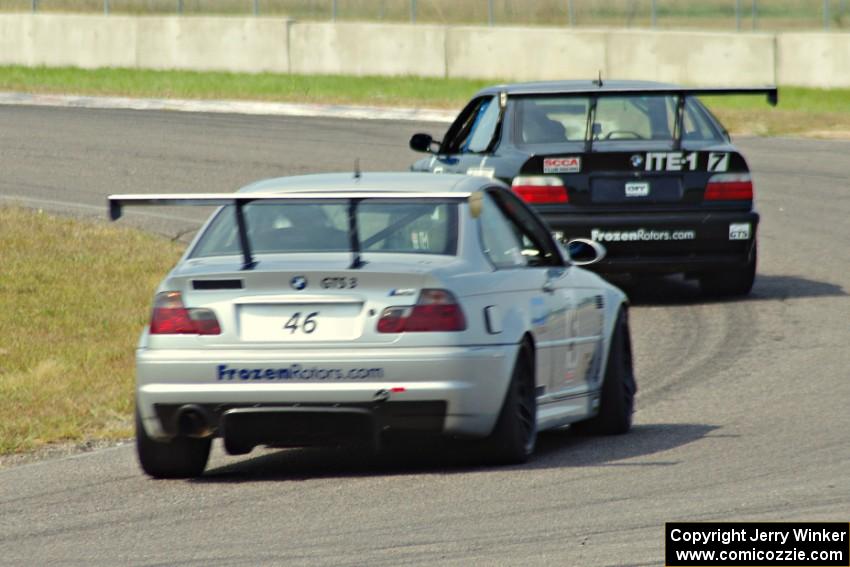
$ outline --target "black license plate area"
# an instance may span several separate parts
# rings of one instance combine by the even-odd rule
[[[283,447],[344,445],[356,442],[374,442],[377,431],[374,417],[370,411],[353,408],[338,409],[334,408],[283,408],[261,411],[249,411],[237,410],[225,412],[222,417],[221,430],[226,444],[249,447],[260,445]]]
[[[650,178],[631,178],[597,178],[591,179],[591,199],[593,204],[650,203],[669,203],[680,202],[683,196],[683,192],[681,180],[677,178],[662,177]]]

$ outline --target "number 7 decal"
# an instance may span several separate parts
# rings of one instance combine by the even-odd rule
[[[708,158],[708,163],[707,168],[708,172],[724,172],[728,171],[729,161],[729,153],[710,152]]]

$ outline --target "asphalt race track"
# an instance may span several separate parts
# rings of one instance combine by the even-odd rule
[[[356,453],[325,450],[259,451],[237,459],[216,451],[205,476],[197,481],[153,481],[141,474],[131,445],[0,469],[0,565],[394,565],[398,564],[628,566],[663,564],[664,521],[787,520],[850,521],[850,297],[850,142],[791,139],[740,139],[755,174],[757,201],[762,216],[759,276],[751,298],[727,302],[702,301],[692,283],[670,278],[627,288],[634,304],[632,319],[639,392],[634,432],[615,438],[580,438],[565,430],[541,436],[537,455],[525,466],[481,469],[460,455],[413,448],[373,462]],[[0,203],[16,201],[29,206],[105,218],[105,195],[117,192],[227,191],[260,177],[352,169],[356,157],[364,170],[404,170],[416,156],[406,148],[410,133],[424,130],[440,136],[445,125],[147,112],[0,107]],[[195,225],[202,215],[189,209],[151,209],[122,221],[176,236]]]

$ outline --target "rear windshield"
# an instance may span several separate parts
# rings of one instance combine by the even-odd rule
[[[595,117],[592,127],[592,138],[594,142],[651,140],[656,141],[673,141],[677,96],[667,95],[648,95],[644,96],[607,96],[598,98]],[[552,144],[585,141],[587,135],[590,100],[587,96],[549,95],[537,97],[522,97],[517,99],[516,106],[517,128],[516,135],[518,144]],[[687,97],[685,105],[683,140],[724,142],[723,134],[700,104],[692,97]]]
[[[248,204],[243,209],[252,253],[337,252],[352,250],[349,232],[349,201],[341,200],[329,202],[283,202],[265,201]],[[379,252],[455,255],[457,246],[457,204],[446,202],[425,202],[367,200],[359,203],[356,208],[357,236],[361,252]],[[192,251],[191,257],[204,257],[241,254],[234,206],[226,206],[219,211]]]

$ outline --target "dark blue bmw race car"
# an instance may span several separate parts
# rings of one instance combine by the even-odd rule
[[[756,271],[758,214],[753,207],[753,184],[748,165],[723,126],[699,100],[698,95],[764,94],[774,106],[779,96],[775,87],[735,88],[690,88],[651,82],[621,81],[563,81],[492,86],[477,93],[461,112],[440,142],[425,134],[415,134],[409,144],[413,150],[432,154],[412,165],[412,170],[439,173],[463,173],[501,179],[541,214],[560,239],[589,238],[604,244],[608,255],[593,268],[604,273],[654,274],[679,273],[697,279],[706,295],[745,295],[752,289]]]

